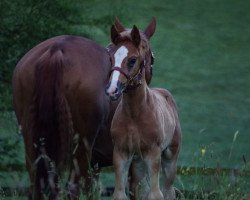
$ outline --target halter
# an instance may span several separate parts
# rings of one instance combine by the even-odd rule
[[[119,67],[117,66],[113,67],[110,71],[109,76],[110,77],[113,71],[118,71],[123,75],[126,77],[127,81],[124,92],[126,93],[129,90],[133,90],[140,86],[142,83],[141,78],[142,80],[142,72],[145,67],[146,61],[145,59],[140,65],[140,67],[135,75],[133,76],[128,75],[126,72]],[[154,63],[154,57],[153,53],[149,48],[150,57],[151,55],[150,72],[152,76],[152,66]],[[110,54],[111,46],[112,44],[106,48],[109,54]],[[137,81],[137,84],[135,84],[135,81]]]
[[[140,67],[135,75],[133,76],[128,75],[128,74],[119,67],[116,66],[111,69],[109,77],[111,75],[113,71],[119,71],[120,73],[126,77],[127,81],[124,92],[128,91],[126,90],[131,90],[135,89],[141,85],[142,83],[141,78],[142,80],[142,72],[145,67],[145,61],[141,63]],[[135,81],[137,81],[137,84],[135,84]]]

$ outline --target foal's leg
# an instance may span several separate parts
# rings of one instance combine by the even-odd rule
[[[114,147],[113,158],[113,162],[115,173],[115,187],[114,196],[114,200],[126,200],[128,199],[125,192],[128,174],[128,170],[131,162],[131,159],[127,153],[119,151],[116,147]]]
[[[175,179],[176,173],[176,159],[172,158],[172,153],[168,148],[164,150],[162,154],[162,163],[163,181],[163,189],[164,199],[167,200],[171,200],[175,199],[175,192],[173,187],[173,183]]]
[[[140,183],[146,175],[147,173],[147,169],[144,161],[140,158],[133,158],[133,161],[130,167],[129,171],[129,175],[130,179],[129,182],[130,196],[130,200],[135,200],[139,199],[139,192],[144,192],[140,194],[145,194],[148,189],[149,188],[142,188],[143,190],[141,191]],[[143,196],[142,199],[144,199]]]
[[[146,157],[147,161],[148,168],[149,180],[150,190],[148,199],[151,200],[163,200],[163,195],[160,189],[159,182],[160,169],[161,161],[161,149],[158,147],[156,147],[151,149]]]
[[[164,199],[167,200],[172,200],[176,198],[176,196],[175,191],[173,187],[173,183],[175,179],[176,174],[177,166],[176,164],[180,148],[181,134],[179,126],[177,126],[173,137],[172,142],[169,147],[165,149],[162,153],[162,164],[163,178],[164,184],[163,189]]]

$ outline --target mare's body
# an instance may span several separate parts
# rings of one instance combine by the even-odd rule
[[[95,166],[98,162],[99,167],[110,165],[112,164],[112,143],[109,134],[110,119],[113,114],[113,109],[104,91],[110,69],[110,58],[105,48],[101,47],[95,43],[85,38],[73,36],[59,36],[45,41],[41,43],[32,49],[20,60],[15,69],[13,77],[13,97],[14,109],[25,141],[26,164],[29,174],[31,183],[30,192],[30,199],[40,200],[48,188],[50,199],[57,199],[58,188],[56,184],[58,180],[58,175],[65,166],[69,166],[71,171],[69,177],[68,192],[73,199],[78,197],[79,191],[79,187],[78,183],[82,176],[87,180],[90,163]],[[93,149],[93,147],[96,139],[96,145]]]

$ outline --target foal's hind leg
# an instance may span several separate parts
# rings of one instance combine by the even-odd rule
[[[167,200],[171,200],[175,199],[175,192],[173,187],[173,183],[175,178],[176,172],[176,159],[172,159],[170,155],[171,155],[171,152],[168,148],[164,150],[162,154],[162,163],[163,181],[163,189],[164,199]]]
[[[130,200],[135,200],[139,199],[139,193],[143,195],[142,196],[141,199],[145,199],[145,197],[142,197],[145,195],[149,188],[143,187],[141,187],[140,183],[143,184],[142,182],[146,176],[147,172],[147,169],[144,161],[140,158],[134,158],[129,170],[129,178],[130,176],[129,182],[129,186],[130,192],[129,190]]]
[[[173,183],[175,179],[177,166],[176,164],[180,147],[180,133],[179,129],[176,129],[172,142],[169,147],[165,149],[162,153],[162,163],[161,161],[162,166],[163,178],[163,189],[164,199],[167,200],[171,200],[175,199],[176,195],[175,196],[175,191],[173,187]]]

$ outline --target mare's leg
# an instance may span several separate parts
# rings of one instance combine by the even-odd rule
[[[97,195],[95,193],[93,184],[97,180],[93,181],[93,171],[91,168],[91,156],[93,145],[95,141],[95,138],[98,134],[100,127],[100,123],[102,115],[99,113],[99,109],[98,105],[85,106],[81,107],[79,103],[72,104],[73,110],[73,114],[72,114],[75,124],[75,130],[73,150],[71,169],[68,182],[68,189],[69,195],[72,200],[78,199],[81,189],[86,196],[88,200],[93,199],[93,195]],[[80,108],[79,113],[75,114],[74,109],[76,109],[74,105],[78,105],[77,110]],[[86,105],[85,99],[80,99],[83,103],[81,104]],[[87,96],[81,95],[85,97]],[[87,110],[90,109],[91,111]]]
[[[159,182],[160,169],[161,161],[161,151],[160,147],[153,147],[155,148],[151,148],[151,149],[145,157],[147,162],[148,168],[149,181],[150,189],[148,199],[151,200],[163,200],[163,195],[160,189]]]
[[[99,182],[99,178],[100,170],[99,168],[90,168],[91,171],[89,172],[87,177],[85,177],[85,189],[87,193],[87,199],[94,199],[92,200],[100,199],[101,195],[101,190]]]
[[[44,147],[41,147],[40,154],[39,152],[38,156],[34,162],[35,168],[34,172],[35,188],[35,193],[34,191],[35,196],[34,199],[46,199],[46,197],[44,196],[46,196],[50,197],[47,199],[52,200],[57,200],[58,198],[59,187],[58,186],[58,174],[57,174],[55,162],[53,161],[47,156],[46,151]]]
[[[29,174],[30,182],[30,184],[28,196],[28,200],[37,200],[42,199],[41,194],[42,196],[41,191],[35,183],[35,171],[33,169],[31,157],[31,152],[27,151],[27,147],[25,145],[26,151],[26,168]]]
[[[68,191],[69,195],[68,195],[71,200],[75,200],[79,199],[80,193],[81,188],[82,190],[88,200],[95,199],[95,198],[100,192],[100,188],[98,187],[99,169],[93,169],[92,170],[90,161],[91,159],[91,150],[90,146],[87,142],[86,140],[79,138],[79,139],[76,143],[73,154],[73,158],[71,166],[71,171],[68,180]]]
[[[179,134],[181,133],[179,128],[177,127],[174,134],[172,142],[169,147],[165,149],[162,153],[162,162],[163,182],[163,189],[164,199],[167,200],[172,200],[176,198],[175,189],[174,191],[173,183],[175,179],[177,166],[176,164],[180,148],[181,135]]]
[[[33,146],[32,137],[29,136],[32,135],[31,128],[28,126],[31,124],[30,121],[30,114],[26,109],[25,111],[23,117],[20,121],[22,125],[21,127],[21,131],[24,139],[25,147],[25,154],[26,164],[26,168],[29,174],[30,182],[29,192],[28,197],[29,200],[42,200],[43,198],[43,188],[41,188],[40,182],[37,181],[39,176],[38,172],[35,168],[35,154]]]
[[[81,188],[85,188],[84,187],[83,183],[81,183],[81,180],[83,177],[85,182],[86,180],[89,175],[88,173],[90,169],[89,156],[89,150],[86,146],[81,138],[79,137],[75,144],[73,154],[73,158],[71,166],[71,171],[69,177],[68,184],[68,188],[69,196],[71,200],[75,200],[79,199],[80,191]]]
[[[98,182],[99,177],[100,169],[90,169],[90,167],[87,171],[90,173],[83,173],[83,174],[82,176],[81,174],[79,170],[79,165],[76,159],[73,160],[73,165],[75,165],[71,168],[71,172],[69,176],[68,187],[69,197],[71,200],[75,200],[79,199],[81,184],[80,182],[81,178],[83,176],[84,180],[84,192],[86,193],[87,197],[87,199],[98,199],[98,198],[100,194],[100,188]],[[89,171],[92,170],[92,172]],[[98,188],[98,192],[97,190]]]
[[[26,155],[26,165],[29,172],[30,179],[31,183],[30,190],[29,199],[32,200],[39,200],[46,199],[46,196],[50,197],[47,199],[51,200],[55,200],[58,199],[58,194],[59,190],[58,185],[58,177],[54,163],[54,162],[47,160],[49,159],[43,158],[40,154],[36,160],[33,160],[29,159],[30,157]]]
[[[70,171],[69,177],[68,179],[67,188],[69,199],[74,200],[78,199],[79,197],[80,189],[79,191],[80,186],[79,185],[80,175],[79,166],[78,162],[76,158],[74,158],[71,165],[72,165]]]
[[[114,147],[113,158],[113,162],[115,173],[115,187],[114,196],[114,200],[126,200],[128,199],[125,192],[128,174],[128,170],[131,162],[131,159],[128,153],[120,151],[119,150],[118,148]]]

